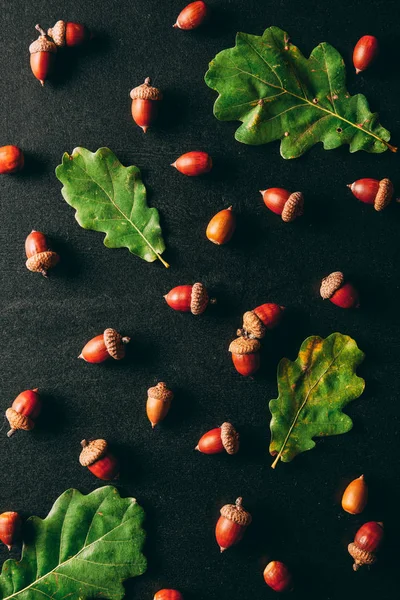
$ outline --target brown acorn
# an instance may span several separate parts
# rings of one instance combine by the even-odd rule
[[[217,245],[224,245],[231,239],[236,227],[236,217],[232,210],[232,205],[226,209],[224,209],[215,214],[208,224],[206,231],[206,237],[213,243]]]
[[[364,510],[368,500],[368,487],[362,474],[360,477],[350,482],[343,493],[342,502],[342,508],[347,512],[354,515],[359,514]]]
[[[25,250],[27,258],[26,267],[33,272],[39,272],[45,277],[47,277],[47,272],[58,264],[60,257],[56,252],[50,250],[46,237],[42,232],[33,230],[27,237],[25,243]]]
[[[362,565],[371,565],[375,563],[377,559],[376,554],[379,551],[383,541],[384,535],[384,530],[383,523],[372,521],[366,523],[360,527],[356,534],[353,542],[348,545],[348,551],[354,560],[353,569],[356,572]]]
[[[260,349],[260,342],[256,339],[241,337],[239,337],[232,341],[229,347],[229,351],[232,355],[232,360],[236,370],[243,376],[249,376],[255,373],[259,369],[260,363],[259,351]]]
[[[107,441],[103,439],[97,439],[90,441],[84,440],[81,442],[82,450],[80,454],[79,461],[82,466],[86,467],[98,478],[105,481],[110,481],[118,479],[120,470],[119,466],[119,462],[115,456],[109,451]]]
[[[148,395],[146,407],[147,416],[153,428],[166,417],[171,405],[171,402],[174,396],[173,392],[170,390],[164,382],[159,382],[157,385],[148,389]]]
[[[7,547],[10,552],[13,545],[19,539],[22,525],[22,521],[20,515],[16,512],[8,511],[0,514],[0,541],[4,543]]]
[[[40,37],[29,46],[30,58],[30,63],[31,69],[34,75],[40,82],[43,87],[45,81],[51,73],[55,62],[55,56],[57,52],[57,45],[47,36],[45,31],[38,24],[34,27],[41,33]]]
[[[161,91],[157,88],[150,85],[151,78],[147,77],[144,82],[144,83],[132,89],[130,93],[130,96],[132,100],[131,110],[133,119],[138,126],[142,128],[143,132],[146,133],[149,126],[153,123],[156,118],[158,113],[159,103],[162,99],[163,96]]]
[[[215,531],[216,540],[220,548],[220,551],[223,552],[228,548],[237,543],[241,540],[247,528],[252,523],[252,516],[242,507],[242,498],[238,497],[235,504],[228,504],[223,506],[220,511],[221,515],[217,523]]]
[[[91,38],[90,33],[85,26],[79,23],[70,22],[66,22],[60,19],[52,28],[48,29],[47,35],[53,39],[53,40],[58,47],[72,47],[81,45]]]
[[[124,337],[112,328],[107,328],[103,333],[91,339],[84,347],[78,358],[85,360],[87,362],[96,364],[101,363],[111,358],[117,360],[121,360],[125,355],[125,347],[130,341],[129,337]]]

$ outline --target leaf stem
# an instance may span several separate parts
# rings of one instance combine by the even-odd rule
[[[166,268],[169,268],[170,267],[169,263],[166,262],[159,253],[156,253],[157,257],[162,263]]]

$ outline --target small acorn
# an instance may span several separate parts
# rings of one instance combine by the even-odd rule
[[[294,192],[292,193],[282,188],[271,188],[264,190],[260,190],[265,204],[271,211],[280,216],[284,222],[291,222],[303,214],[304,202],[304,198],[302,192]]]
[[[22,151],[19,147],[12,145],[8,145],[0,147],[0,174],[11,174],[15,173],[19,171],[23,168],[24,164],[24,156]]]
[[[192,285],[184,285],[178,286],[170,290],[170,292],[164,296],[167,303],[172,309],[182,312],[190,312],[194,315],[199,315],[203,313],[209,304],[214,304],[216,299],[209,299],[209,297],[206,289],[202,283],[196,283]]]
[[[78,358],[85,360],[87,362],[95,364],[104,362],[110,358],[117,360],[121,360],[125,355],[125,345],[130,342],[130,337],[122,337],[114,328],[107,328],[103,333],[91,339],[84,347]]]
[[[182,595],[179,591],[172,589],[162,589],[157,592],[154,596],[153,600],[184,600]]]
[[[148,395],[146,406],[146,410],[147,416],[153,428],[165,418],[169,411],[174,395],[164,382],[159,382],[156,386],[149,388],[147,393]]]
[[[11,551],[12,547],[15,542],[19,540],[22,524],[22,520],[20,516],[17,512],[12,512],[8,511],[0,514],[0,541],[6,545],[9,551]]]
[[[209,11],[206,3],[202,0],[198,0],[190,3],[179,14],[176,22],[172,27],[177,28],[184,30],[192,30],[198,27],[207,19]]]
[[[231,423],[225,422],[219,427],[211,430],[204,434],[199,441],[195,449],[205,454],[216,454],[226,452],[230,455],[236,454],[239,449],[239,435]]]
[[[209,172],[212,168],[212,159],[206,152],[198,151],[191,151],[180,156],[171,166],[175,167],[179,172],[187,176],[198,176]]]
[[[229,351],[232,355],[232,360],[236,370],[243,376],[251,376],[259,369],[260,363],[260,358],[259,354],[260,346],[260,342],[256,339],[246,338],[241,336],[230,342]]]
[[[354,515],[362,513],[368,501],[368,487],[362,474],[360,477],[352,481],[346,488],[342,497],[342,508],[347,512]]]
[[[106,481],[118,480],[120,471],[119,462],[115,456],[109,451],[107,441],[103,439],[97,439],[92,441],[84,440],[81,442],[82,450],[80,454],[79,461],[82,466],[86,467],[99,479]]]
[[[72,22],[66,22],[60,19],[54,26],[47,31],[47,35],[52,38],[55,43],[58,47],[65,47],[63,46],[72,47],[79,46],[85,43],[91,36],[89,31],[83,24]]]
[[[351,283],[345,283],[344,276],[342,272],[337,271],[332,273],[323,279],[321,284],[320,291],[321,297],[324,299],[328,299],[334,304],[342,308],[359,308],[359,296],[358,292]]]
[[[279,561],[271,561],[265,568],[263,574],[264,579],[267,585],[273,589],[274,591],[282,593],[292,591],[293,589],[293,581],[292,576],[287,566],[283,563]]]
[[[394,188],[392,182],[387,178],[380,180],[369,178],[364,178],[355,181],[351,184],[348,184],[348,186],[356,198],[361,201],[368,204],[373,204],[376,211],[381,211],[386,208],[393,198]]]
[[[354,49],[353,54],[353,63],[357,74],[365,70],[370,66],[377,56],[379,52],[379,44],[377,38],[374,36],[369,35],[365,35],[358,41]]]
[[[208,224],[206,231],[206,237],[213,243],[217,245],[223,245],[230,241],[236,228],[236,217],[232,210],[232,205],[228,208],[222,210],[215,214]]]
[[[51,73],[53,69],[55,61],[55,56],[57,52],[57,45],[47,36],[45,31],[38,24],[34,27],[40,33],[40,37],[29,46],[30,58],[30,63],[31,69],[34,75],[40,82],[42,86]]]
[[[384,532],[383,523],[372,521],[362,525],[355,535],[354,542],[348,545],[348,551],[353,558],[354,559],[353,570],[356,571],[363,565],[371,565],[375,563],[377,559],[376,554],[379,550],[383,542]]]
[[[251,524],[252,518],[250,514],[242,508],[242,498],[238,497],[235,504],[228,504],[223,506],[220,511],[221,515],[216,525],[215,533],[216,539],[221,551],[222,552],[240,541],[245,533],[247,527]]]
[[[144,82],[144,83],[132,89],[130,93],[130,96],[132,100],[131,109],[133,119],[138,126],[146,133],[149,127],[155,120],[157,116],[159,107],[159,103],[162,99],[163,95],[159,89],[150,85],[151,78],[147,77]]]
[[[251,338],[262,339],[265,335],[267,330],[275,328],[280,322],[284,313],[285,307],[279,305],[274,303],[265,303],[251,311],[247,311],[243,316],[243,328],[237,331],[237,335]]]
[[[30,390],[26,390],[20,393],[15,399],[10,408],[7,409],[6,413],[6,417],[9,422],[10,428],[7,434],[9,438],[18,430],[31,431],[35,426],[35,421],[42,409],[42,403],[39,396],[37,388]]]
[[[26,267],[33,272],[39,272],[46,278],[48,271],[56,266],[60,259],[59,255],[55,252],[50,250],[46,237],[42,232],[33,230],[27,237],[25,243],[25,250],[27,258]]]

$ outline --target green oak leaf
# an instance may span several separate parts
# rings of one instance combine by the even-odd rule
[[[270,401],[269,406],[272,416],[270,425],[271,431],[270,454],[276,457],[271,467],[275,468],[279,460],[289,462],[300,453],[314,448],[315,444],[312,438],[346,433],[353,427],[352,419],[341,411],[348,403],[361,395],[365,386],[364,380],[356,375],[355,371],[365,356],[351,337],[336,332],[325,339],[317,336],[312,336],[306,339],[301,346],[298,357],[294,362],[284,358],[279,363],[277,375],[279,397]]]
[[[286,159],[297,158],[319,141],[327,151],[349,143],[351,152],[362,150],[374,153],[384,152],[388,148],[394,152],[398,149],[388,144],[390,133],[380,125],[377,113],[371,113],[365,96],[359,94],[351,97],[346,88],[344,61],[339,53],[328,43],[321,43],[313,51],[308,59],[289,40],[289,35],[277,27],[270,27],[260,36],[238,33],[236,39],[236,47],[221,51],[211,62],[205,80],[208,86],[220,93],[214,105],[214,115],[221,120],[237,120],[243,123],[237,130],[235,136],[237,140],[246,144],[259,145],[281,139],[281,156]]]
[[[143,528],[144,512],[134,498],[121,499],[115,487],[105,486],[85,496],[72,488],[60,496],[46,518],[29,517],[24,530],[24,545],[21,561],[8,560],[4,563],[0,579],[0,600],[82,600],[86,598],[106,598],[114,600],[123,599],[125,592],[122,582],[128,578],[140,575],[146,570],[146,560],[142,552],[145,535]]]
[[[149,208],[146,201],[146,189],[141,179],[140,170],[135,166],[124,167],[109,148],[100,148],[94,153],[86,149],[77,147],[71,155],[64,153],[61,164],[56,169],[56,176],[63,183],[62,194],[66,202],[76,209],[76,219],[82,228],[105,232],[104,244],[110,248],[126,247],[134,254],[149,262],[159,259],[166,267],[170,265],[160,256],[165,249],[159,221],[159,215],[156,208]]]

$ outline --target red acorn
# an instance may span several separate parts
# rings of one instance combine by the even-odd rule
[[[261,339],[265,336],[266,330],[275,328],[281,321],[285,307],[272,303],[266,303],[256,308],[252,311],[247,311],[243,316],[243,328],[237,331],[237,334],[247,337]]]
[[[55,252],[50,250],[46,237],[43,233],[33,230],[27,237],[25,243],[25,250],[27,258],[26,267],[31,271],[40,273],[45,277],[47,277],[47,271],[57,265],[60,259],[59,255]]]
[[[108,450],[108,444],[106,440],[102,439],[97,439],[90,441],[84,440],[81,442],[82,450],[79,459],[80,464],[85,467],[86,467],[98,478],[105,481],[110,481],[118,479],[120,470],[118,459]]]
[[[202,24],[206,20],[208,16],[208,8],[205,2],[198,0],[187,5],[179,14],[176,22],[172,27],[177,28],[184,30],[191,30],[196,28]]]
[[[271,561],[265,568],[263,575],[265,581],[267,585],[277,592],[287,592],[293,590],[293,583],[292,576],[290,572],[285,564],[279,561]]]
[[[52,38],[57,46],[62,47],[66,46],[68,47],[72,47],[81,45],[90,39],[91,35],[88,29],[83,24],[71,22],[66,22],[60,19],[53,27],[48,30],[47,35]]]
[[[6,410],[6,417],[8,420],[11,428],[7,434],[9,438],[18,430],[31,431],[35,426],[35,420],[39,415],[41,411],[42,405],[37,388],[30,390],[25,390],[16,397],[11,407]]]
[[[379,46],[377,38],[374,36],[369,35],[365,35],[358,41],[354,49],[353,54],[353,63],[356,70],[356,74],[367,69],[374,60],[378,54],[379,50]]]
[[[209,299],[207,291],[203,284],[199,283],[196,283],[192,285],[183,285],[175,287],[166,295],[164,297],[168,305],[176,311],[185,312],[190,312],[194,315],[202,314],[206,309],[209,303],[214,304],[216,299]]]
[[[354,560],[353,568],[356,572],[362,565],[371,565],[375,563],[377,559],[375,554],[380,548],[383,541],[384,533],[383,523],[372,521],[364,524],[357,532],[353,543],[350,543],[348,547],[348,551]]]
[[[110,357],[116,360],[121,360],[125,355],[125,345],[130,342],[130,337],[122,337],[115,329],[107,328],[103,333],[91,339],[84,347],[78,358],[80,358],[90,363],[101,363],[109,359]]]
[[[148,76],[142,84],[132,89],[130,93],[130,96],[132,100],[131,110],[133,119],[138,126],[142,128],[143,132],[146,133],[149,126],[153,123],[156,118],[158,113],[159,103],[163,98],[161,91],[157,88],[150,85],[150,79]]]
[[[351,283],[344,283],[344,277],[343,273],[338,271],[332,273],[323,279],[321,284],[320,293],[323,299],[329,299],[334,304],[342,308],[359,308],[359,296],[358,292]]]
[[[304,200],[303,194],[300,192],[295,192],[291,193],[283,188],[270,188],[259,192],[262,194],[265,205],[273,212],[281,217],[284,222],[290,222],[303,214]]]
[[[182,595],[179,591],[172,589],[162,589],[157,592],[154,597],[153,600],[184,600]]]
[[[394,190],[392,182],[386,178],[380,180],[369,178],[366,178],[357,180],[351,184],[347,184],[354,196],[359,200],[365,203],[374,205],[375,210],[380,211],[384,209],[392,200]]]
[[[254,374],[259,369],[260,363],[259,351],[260,347],[260,342],[256,339],[243,337],[239,337],[230,343],[229,350],[232,354],[232,361],[237,371],[244,376],[249,376]]]
[[[244,510],[242,506],[242,499],[240,496],[236,501],[234,505],[230,504],[225,505],[221,508],[220,513],[221,515],[216,525],[215,536],[221,552],[225,551],[226,549],[239,542],[242,538],[248,526],[252,520],[251,514]]]
[[[199,441],[195,449],[206,454],[216,454],[226,452],[231,455],[236,454],[239,449],[239,436],[234,427],[230,423],[226,422],[218,428],[213,429],[204,434]]]
[[[20,515],[16,512],[5,512],[0,515],[0,541],[4,543],[7,547],[10,552],[14,543],[14,542],[18,540],[20,533],[22,525],[22,521]]]
[[[55,43],[48,38],[44,30],[38,25],[34,27],[41,33],[40,37],[29,46],[30,58],[30,63],[31,69],[34,75],[40,82],[43,87],[45,81],[51,73],[54,66],[57,47]]]
[[[0,147],[0,174],[11,174],[21,170],[24,165],[24,156],[22,151],[19,147],[12,145],[8,145]]]
[[[175,167],[178,171],[188,176],[196,176],[204,174],[210,171],[212,167],[212,159],[206,152],[198,151],[191,151],[180,156],[171,166]]]

